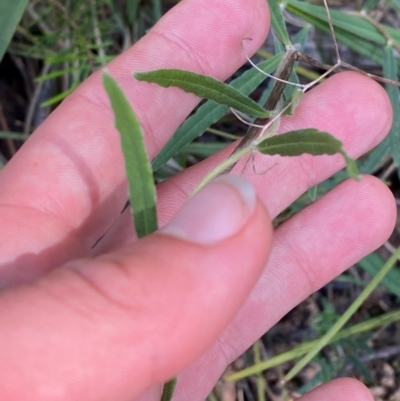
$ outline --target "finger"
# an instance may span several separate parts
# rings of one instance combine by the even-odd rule
[[[44,276],[35,282],[6,290],[0,293],[0,318],[2,325],[0,340],[0,369],[2,376],[0,391],[3,399],[40,401],[83,400],[131,400],[150,386],[161,383],[172,377],[207,350],[216,340],[235,314],[255,283],[267,259],[271,242],[272,230],[267,213],[250,185],[241,178],[225,177],[207,187],[189,201],[162,232],[145,238],[133,246],[97,259],[77,260]],[[218,207],[223,200],[226,208]]]
[[[312,127],[329,132],[342,141],[345,149],[351,156],[356,158],[368,151],[383,139],[390,129],[392,118],[392,109],[385,91],[372,80],[355,73],[339,73],[305,95],[294,116],[282,118],[280,132]],[[273,218],[275,217],[308,189],[321,182],[344,167],[343,156],[323,156],[315,157],[304,155],[300,157],[259,156],[255,158],[255,171],[267,172],[263,174],[254,174],[251,166],[242,173],[252,182]],[[158,192],[159,203],[158,207],[161,224],[165,224],[176,212],[200,180],[210,171],[229,156],[233,148],[232,146],[225,150],[159,185]],[[127,244],[133,241],[135,236],[129,210],[118,220],[96,249],[97,253],[108,251],[123,244]],[[238,175],[243,171],[243,162],[235,170]]]
[[[318,401],[322,400],[327,401],[346,401],[350,400],[355,401],[373,401],[374,399],[367,387],[360,382],[356,380],[348,378],[342,378],[333,380],[314,389],[310,392],[299,399],[299,401]]]
[[[62,104],[34,134],[0,174],[0,217],[3,222],[0,232],[0,241],[8,244],[3,250],[0,271],[0,281],[3,285],[34,277],[49,268],[71,258],[88,254],[92,246],[118,216],[126,201],[127,187],[119,137],[113,125],[113,116],[101,82],[101,72],[95,74]],[[227,0],[220,2],[209,0],[188,0],[181,2],[156,25],[147,36],[108,66],[109,71],[115,76],[129,98],[144,128],[149,155],[153,157],[199,101],[196,97],[175,88],[167,89],[135,81],[132,72],[171,67],[187,69],[226,80],[245,60],[241,45],[243,37],[253,38],[249,52],[254,52],[265,38],[269,25],[268,9],[265,0]],[[19,238],[14,243],[9,239],[14,237]]]
[[[199,400],[205,398],[229,363],[235,359],[287,313],[311,294],[320,288],[353,264],[380,246],[390,235],[396,220],[396,207],[392,194],[385,185],[376,178],[365,176],[360,183],[348,179],[324,197],[297,214],[287,221],[275,231],[273,248],[268,263],[250,296],[220,339],[209,352],[181,374],[177,390],[176,401],[186,400],[190,394],[199,392]]]

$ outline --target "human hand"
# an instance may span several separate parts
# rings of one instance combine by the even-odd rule
[[[350,179],[275,230],[273,248],[266,267],[266,260],[271,240],[270,224],[263,205],[252,197],[250,189],[240,180],[213,183],[185,206],[168,230],[136,242],[128,213],[118,216],[126,200],[127,189],[119,138],[113,126],[113,116],[98,72],[72,94],[42,125],[0,174],[1,258],[0,281],[3,285],[22,284],[0,292],[0,370],[1,374],[0,393],[5,400],[159,400],[160,383],[179,373],[176,400],[203,400],[227,365],[299,302],[384,242],[394,226],[395,210],[392,195],[382,183],[370,176],[357,183]],[[196,97],[173,88],[167,89],[133,81],[132,72],[166,68],[182,68],[211,75],[223,81],[245,61],[241,46],[241,39],[251,36],[253,53],[262,43],[267,33],[268,13],[265,0],[189,0],[179,3],[146,37],[107,67],[122,85],[142,123],[150,156],[154,157],[198,101]],[[352,72],[336,75],[306,95],[295,115],[282,121],[281,131],[309,126],[330,132],[342,140],[349,154],[355,158],[375,146],[388,132],[391,122],[391,106],[383,90],[375,83]],[[344,166],[341,157],[281,159],[271,173],[250,178],[270,216],[274,217],[302,193]],[[230,148],[158,186],[160,221],[164,226],[179,209],[202,176],[230,153]],[[304,396],[303,400],[372,400],[367,390],[355,381],[343,379],[327,384]],[[197,239],[184,241],[175,234],[184,225]],[[215,242],[205,235],[215,234],[218,227],[232,228]],[[257,158],[257,169],[262,171],[271,159]],[[96,249],[92,244],[118,219]],[[238,191],[243,187],[250,204],[245,208]]]

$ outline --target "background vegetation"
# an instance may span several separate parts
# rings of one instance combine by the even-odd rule
[[[315,346],[317,340],[327,333],[382,267],[399,243],[399,234],[397,229],[385,247],[370,255],[297,307],[234,363],[210,396],[210,400],[288,400],[327,380],[341,376],[357,377],[369,386],[378,400],[400,400],[400,270],[395,266],[352,317],[350,323],[283,389],[279,383],[298,359]],[[0,0],[0,58],[5,54],[0,66],[0,164],[4,165],[32,132],[61,100],[74,90],[86,77],[133,44],[178,1],[98,0],[13,0]],[[398,53],[400,49],[400,0],[375,0],[350,2],[338,0],[331,4],[335,29],[343,59],[371,73],[397,78]],[[245,131],[246,127],[231,114],[223,113],[217,122],[207,120],[209,124],[194,131],[196,113],[180,130],[178,136],[186,135],[188,143],[172,144],[174,157],[158,163],[155,179],[159,181],[179,172],[221,149]],[[284,14],[290,34],[304,49],[304,53],[331,64],[335,63],[332,42],[329,34],[320,34],[328,31],[324,9],[316,2],[286,0]],[[360,170],[377,176],[389,185],[397,198],[399,191],[398,169],[400,160],[399,89],[388,88],[395,110],[395,122],[389,138],[358,162]],[[347,176],[339,173],[296,201],[275,220],[276,226],[331,189]],[[270,37],[257,56],[259,61],[270,59],[273,54],[281,51],[279,44]],[[319,72],[302,65],[297,68],[298,79],[305,82],[318,76]],[[260,80],[261,84],[252,96],[260,102],[267,97],[271,87],[270,82]],[[231,78],[248,77],[250,65],[246,65]],[[205,110],[206,104],[196,112],[209,116]]]

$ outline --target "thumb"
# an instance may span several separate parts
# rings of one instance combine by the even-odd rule
[[[2,326],[0,337],[0,393],[4,399],[40,401],[75,400],[130,400],[152,385],[166,381],[190,364],[210,347],[233,318],[253,286],[266,263],[271,241],[272,231],[268,215],[249,183],[240,177],[226,176],[216,180],[190,199],[164,229],[139,241],[131,247],[93,259],[75,260],[34,282],[0,292],[0,319]]]

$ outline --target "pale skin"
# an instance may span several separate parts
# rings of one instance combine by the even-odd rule
[[[119,400],[159,400],[160,383],[178,374],[179,383],[174,400],[204,400],[225,368],[294,306],[387,240],[395,225],[396,209],[392,194],[379,180],[365,175],[360,183],[350,179],[272,232],[270,221],[302,193],[343,167],[342,157],[331,157],[284,159],[255,158],[258,172],[277,164],[265,175],[245,170],[259,197],[244,220],[231,216],[233,234],[208,244],[184,240],[165,231],[136,242],[128,212],[119,216],[126,199],[127,188],[119,142],[107,98],[98,72],[72,94],[42,125],[0,174],[0,235],[1,251],[0,282],[6,288],[0,292],[0,393],[3,400]],[[267,36],[269,16],[265,0],[182,0],[146,37],[107,67],[122,85],[142,123],[149,155],[153,158],[200,99],[176,89],[167,89],[134,81],[131,72],[173,67],[187,69],[225,80],[246,60],[241,47],[242,39],[252,37],[248,50],[254,53]],[[380,85],[355,73],[339,73],[306,95],[294,116],[283,120],[281,131],[309,126],[330,132],[343,141],[346,150],[353,158],[362,155],[382,140],[390,129],[392,115],[389,100]],[[164,226],[180,208],[200,179],[233,149],[228,149],[158,186],[160,225]],[[354,379],[338,379],[304,395],[302,401],[337,400],[373,401],[368,389]],[[221,211],[241,207],[240,196],[227,185],[210,184],[204,219],[219,220]],[[93,251],[92,244],[112,225],[112,229]],[[187,220],[188,230],[196,234],[202,230]],[[189,202],[187,217],[195,212]]]

